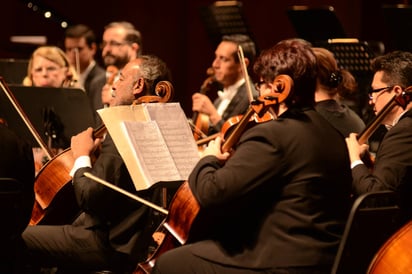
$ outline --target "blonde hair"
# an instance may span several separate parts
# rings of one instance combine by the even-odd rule
[[[70,63],[65,53],[59,48],[55,46],[41,46],[36,49],[32,54],[28,64],[27,70],[27,74],[23,81],[23,85],[28,86],[33,86],[32,75],[33,61],[34,57],[39,56],[57,64],[62,67],[68,67],[68,72],[66,77],[66,81],[70,84],[66,85],[72,87],[78,83],[79,78],[77,73],[74,68]]]

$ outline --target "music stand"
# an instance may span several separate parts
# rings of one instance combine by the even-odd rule
[[[391,38],[390,40],[391,46],[396,50],[401,50],[408,51],[412,52],[412,39],[410,35],[412,28],[412,23],[411,19],[412,15],[412,5],[383,5],[382,8],[385,22],[389,32]]]
[[[28,60],[24,59],[15,59],[12,58],[8,59],[0,59],[0,74],[5,80],[8,84],[20,84],[22,83],[24,78],[27,74]]]
[[[44,144],[48,144],[50,139],[46,134],[47,126],[54,127],[57,133],[56,139],[53,143],[56,148],[67,148],[70,144],[71,137],[84,130],[88,127],[95,127],[93,112],[90,106],[88,97],[83,90],[75,88],[61,88],[31,87],[9,84],[9,88],[23,111],[44,142]],[[8,127],[18,135],[25,139],[34,147],[38,147],[39,145],[22,118],[12,104],[3,90],[0,90],[0,117],[6,120]],[[1,82],[5,85],[4,79],[0,77]]]
[[[347,38],[346,34],[340,22],[335,13],[333,6],[327,6],[311,7],[303,5],[295,5],[288,8],[286,12],[295,30],[298,37],[306,40],[312,43],[323,41],[334,38]]]
[[[239,1],[217,1],[212,4],[206,7],[201,7],[200,11],[201,17],[206,27],[206,30],[213,44],[216,46],[220,43],[222,36],[226,35],[235,34],[244,34],[249,36],[253,41],[251,33],[245,19],[242,9],[242,3]]]

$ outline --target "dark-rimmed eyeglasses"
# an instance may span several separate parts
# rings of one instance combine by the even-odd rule
[[[392,89],[395,86],[389,86],[385,87],[371,90],[368,92],[368,96],[371,101],[373,98],[373,93],[377,93],[388,90]]]

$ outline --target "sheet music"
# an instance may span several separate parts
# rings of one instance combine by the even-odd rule
[[[183,111],[178,103],[152,103],[133,106],[121,106],[102,109],[98,111],[128,169],[137,190],[145,189],[158,182],[178,181],[187,180],[188,176],[199,159],[197,146]]]
[[[130,144],[134,147],[134,151],[135,155],[138,159],[144,174],[145,174],[151,185],[157,182],[164,181],[174,181],[183,180],[180,175],[177,169],[170,152],[155,121],[142,122],[136,121],[125,121],[123,124],[125,132],[128,135]]]

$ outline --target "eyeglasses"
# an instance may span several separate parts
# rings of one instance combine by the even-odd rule
[[[128,44],[128,42],[124,42],[110,41],[108,42],[104,41],[100,44],[100,48],[102,49],[106,47],[107,46],[114,47],[118,47]]]
[[[369,99],[372,100],[373,98],[373,93],[377,93],[388,90],[392,89],[395,86],[389,86],[385,87],[372,90],[368,92]]]

